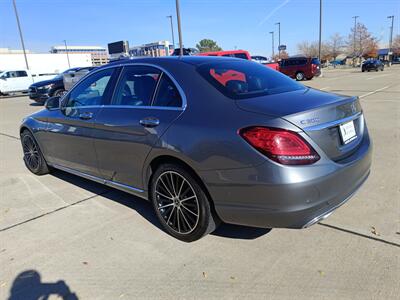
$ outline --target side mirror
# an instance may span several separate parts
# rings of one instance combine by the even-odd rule
[[[48,99],[47,100],[45,103],[45,108],[49,110],[53,110],[61,108],[60,107],[60,97],[56,96],[57,97],[52,97]]]

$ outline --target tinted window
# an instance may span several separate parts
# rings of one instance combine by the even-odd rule
[[[248,58],[246,54],[244,53],[236,53],[235,52],[234,57],[238,58],[245,59],[247,60]]]
[[[157,81],[160,74],[159,70],[151,67],[141,66],[134,66],[130,67],[125,67],[122,72],[121,77],[113,101],[112,105],[146,106],[150,106],[156,86]]]
[[[247,98],[280,93],[301,89],[305,89],[305,87],[297,83],[288,77],[262,65],[256,63],[244,61],[212,63],[203,65],[198,68],[198,72],[216,88],[225,95],[232,98],[237,99]]]
[[[163,74],[160,80],[156,97],[155,98],[153,104],[153,106],[176,107],[181,107],[182,105],[182,100],[180,95],[176,87],[171,80],[166,74]]]
[[[17,77],[27,77],[28,76],[26,71],[17,71],[16,74],[17,72]]]
[[[98,105],[102,104],[103,96],[105,92],[111,77],[114,70],[110,68],[93,74],[80,83],[70,92],[66,106],[69,107],[83,106]]]

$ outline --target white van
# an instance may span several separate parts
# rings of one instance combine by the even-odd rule
[[[26,92],[31,84],[35,82],[46,80],[54,78],[58,74],[48,73],[41,73],[43,74],[32,73],[28,70],[22,70],[6,70],[0,72],[0,94],[5,94],[17,92]]]

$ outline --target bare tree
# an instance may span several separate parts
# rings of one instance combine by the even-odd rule
[[[318,57],[318,42],[316,41],[312,42],[304,41],[297,45],[298,51],[301,54],[307,57]],[[323,42],[321,45],[321,60],[324,61],[329,60],[331,57],[329,53],[329,48],[327,44]]]
[[[347,53],[352,55],[356,57],[365,57],[363,58],[371,57],[375,57],[377,54],[378,46],[378,42],[377,38],[372,35],[364,24],[358,23],[354,32],[354,28],[351,28],[351,31],[348,37],[347,46]],[[354,33],[355,35],[355,45],[354,42]]]
[[[304,42],[300,42],[297,46],[299,53],[308,57],[314,57],[318,56],[318,43],[316,42],[302,41]]]
[[[337,56],[343,53],[345,46],[345,42],[343,36],[342,37],[339,33],[335,33],[335,34],[331,36],[329,41],[327,44],[327,54],[329,54],[335,61],[337,57]]]
[[[274,54],[276,55],[271,59],[274,61],[278,61],[280,59],[285,59],[289,57],[289,54],[284,50],[282,50],[279,57],[279,52],[278,54]]]
[[[393,50],[392,50],[394,54],[399,55],[400,55],[400,35],[396,35],[393,39],[392,46]]]

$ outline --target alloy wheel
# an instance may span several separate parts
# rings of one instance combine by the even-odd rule
[[[157,179],[155,186],[155,197],[158,211],[166,225],[174,231],[180,234],[189,234],[195,229],[199,221],[200,213],[198,198],[195,191],[189,182],[180,174],[174,171],[165,171]]]
[[[40,165],[40,156],[38,148],[35,142],[31,136],[27,135],[24,135],[22,143],[24,155],[24,159],[27,164],[31,170],[35,170],[39,169]]]

